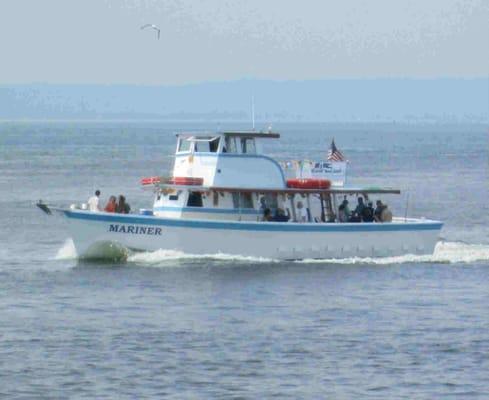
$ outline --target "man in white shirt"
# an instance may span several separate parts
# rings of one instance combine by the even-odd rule
[[[297,222],[303,223],[301,222],[308,222],[308,214],[306,208],[304,208],[303,204],[300,200],[297,204]]]
[[[100,190],[96,190],[95,193],[95,195],[89,198],[88,201],[88,207],[90,211],[96,211],[94,212],[101,211],[101,210],[99,206],[99,197],[101,193]]]

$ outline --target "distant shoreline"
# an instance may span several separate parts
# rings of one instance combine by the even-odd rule
[[[180,119],[107,119],[103,118],[99,119],[21,119],[0,119],[0,123],[4,124],[9,123],[27,123],[52,124],[62,123],[111,124],[134,124],[139,123],[143,124],[158,123],[171,124],[175,123],[206,124],[217,124],[222,123],[229,124],[250,125],[250,120],[212,120],[206,119],[198,120],[194,119],[190,120]],[[463,125],[468,126],[482,126],[486,127],[489,123],[489,119],[486,121],[472,121],[468,120],[458,121],[421,121],[411,120],[389,121],[376,120],[352,121],[298,121],[286,120],[273,122],[274,125],[286,124],[291,125],[297,124],[298,125],[318,124],[335,125],[363,125],[367,124],[384,125],[428,126],[432,125],[443,126],[459,126]],[[256,131],[265,131],[270,121],[256,121]]]
[[[98,85],[40,84],[0,85],[0,120],[119,121],[214,122],[251,122],[251,104],[254,97],[255,120],[270,124],[278,121],[297,122],[321,122],[348,123],[352,122],[401,123],[487,123],[489,119],[489,78],[456,79],[452,78],[424,79],[381,78],[377,79],[310,80],[300,81],[244,80],[192,84],[176,86]]]

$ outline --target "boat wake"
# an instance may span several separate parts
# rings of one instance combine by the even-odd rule
[[[97,260],[107,262],[125,262],[131,253],[132,252],[120,244],[109,242],[99,242],[90,250],[90,254],[82,258],[85,260]],[[63,245],[58,251],[55,257],[55,260],[76,260],[80,259],[77,254],[73,239],[67,239]]]
[[[347,264],[372,264],[383,265],[394,264],[417,263],[452,264],[459,264],[489,261],[489,245],[477,244],[471,244],[459,242],[452,242],[440,241],[437,244],[433,255],[414,255],[410,254],[401,256],[374,258],[369,257],[363,258],[359,257],[355,257],[340,259],[307,259],[296,261],[300,263],[324,263]]]
[[[53,258],[56,260],[72,260],[77,259],[77,255],[73,240],[70,238],[65,241],[62,247],[58,250],[56,256]]]
[[[170,263],[174,264],[175,261],[199,262],[203,260],[211,260],[225,262],[267,263],[276,262],[280,261],[267,258],[256,257],[235,255],[230,255],[222,253],[202,255],[188,254],[180,251],[172,250],[159,250],[151,252],[135,252],[119,246],[115,246],[111,243],[104,243],[97,247],[97,256],[95,259],[103,259],[107,261],[119,261],[123,260],[129,263],[138,264],[148,266],[159,266]],[[63,245],[58,251],[54,259],[57,260],[74,260],[78,259],[75,246],[72,239],[67,239]]]
[[[211,261],[240,263],[270,263],[281,261],[268,258],[247,256],[233,255],[221,253],[200,255],[188,254],[179,251],[169,250],[159,250],[152,252],[142,252],[134,253],[128,257],[128,262],[139,264],[159,266],[170,261],[182,261],[193,262],[191,261],[199,262],[207,260]]]
[[[414,263],[459,264],[489,261],[489,245],[458,242],[441,241],[436,244],[434,255],[407,255],[391,257],[374,258],[368,257],[364,258],[356,257],[337,259],[307,259],[296,261],[297,263],[310,264],[375,264],[380,265]],[[108,261],[125,261],[131,264],[146,266],[174,266],[176,261],[181,261],[191,263],[198,263],[204,261],[214,261],[226,263],[277,263],[283,261],[268,258],[232,255],[222,253],[202,255],[195,255],[173,250],[159,250],[151,252],[133,252],[127,249],[109,244],[105,244],[101,250],[101,256],[96,258]],[[58,251],[55,260],[72,260],[77,259],[75,247],[72,240],[68,239]]]

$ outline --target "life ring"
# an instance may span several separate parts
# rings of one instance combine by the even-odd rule
[[[162,180],[161,179],[159,176],[155,176],[153,177],[146,177],[141,179],[141,185],[149,185],[158,183]]]
[[[197,177],[175,177],[170,179],[162,178],[158,176],[152,177],[146,177],[141,179],[141,185],[153,185],[159,183],[165,183],[177,185],[202,186],[203,182],[203,178]]]
[[[298,178],[294,179],[287,179],[287,187],[291,188],[304,189],[329,189],[331,186],[331,181],[327,179],[323,179],[311,178],[301,179]]]

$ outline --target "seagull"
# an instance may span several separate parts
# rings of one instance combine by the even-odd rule
[[[157,31],[157,38],[159,41],[160,37],[160,28],[153,24],[146,24],[140,27],[141,30],[148,28],[151,28]]]

